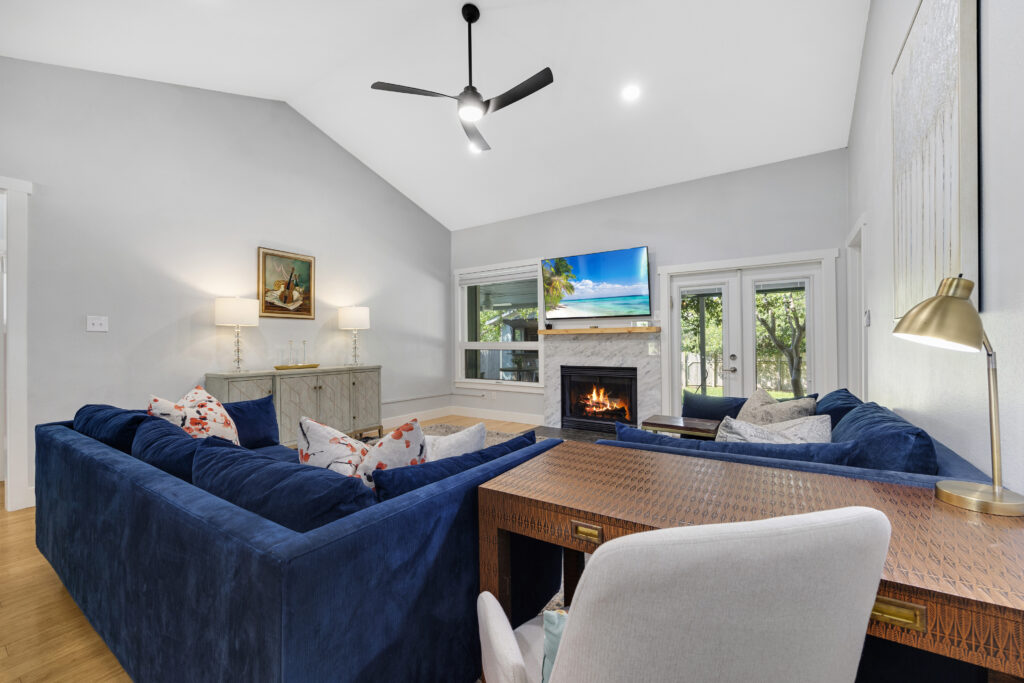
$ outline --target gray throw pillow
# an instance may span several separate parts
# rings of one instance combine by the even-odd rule
[[[764,425],[787,421],[815,414],[816,399],[811,397],[784,401],[778,401],[762,388],[758,388],[742,407],[735,419],[757,425]]]
[[[828,415],[813,415],[783,422],[766,425],[757,425],[726,417],[722,422],[714,441],[727,442],[767,443],[782,444],[815,443],[831,443],[831,420]]]

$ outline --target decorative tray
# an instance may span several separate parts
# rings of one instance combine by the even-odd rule
[[[319,367],[320,363],[308,363],[304,364],[284,365],[274,365],[275,370],[287,370],[308,369],[315,368]]]

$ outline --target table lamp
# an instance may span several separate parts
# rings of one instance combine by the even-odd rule
[[[936,347],[967,352],[985,351],[988,359],[988,388],[992,470],[992,484],[950,480],[936,482],[935,494],[938,499],[955,506],[985,513],[1007,516],[1024,516],[1024,497],[1002,487],[1000,436],[996,355],[985,332],[978,312],[969,300],[975,283],[961,277],[949,277],[942,280],[936,295],[916,305],[899,322],[892,333],[897,337]]]
[[[343,307],[338,309],[338,325],[339,329],[352,331],[352,345],[353,365],[359,365],[358,352],[358,331],[370,328],[369,307]]]
[[[259,318],[259,301],[255,299],[249,299],[226,297],[215,298],[215,326],[234,326],[234,372],[241,372],[241,363],[242,365],[240,338],[240,328],[244,326],[258,326]]]

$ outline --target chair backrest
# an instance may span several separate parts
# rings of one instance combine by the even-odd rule
[[[888,546],[890,525],[884,513],[868,508],[848,508],[749,522],[668,529],[630,535],[601,545],[587,564],[576,593],[551,676],[551,683],[619,681],[660,681],[793,683],[854,680]]]

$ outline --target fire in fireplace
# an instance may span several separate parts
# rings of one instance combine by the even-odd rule
[[[635,368],[561,366],[562,386],[562,428],[614,431],[614,423],[618,421],[636,425],[637,380]]]

